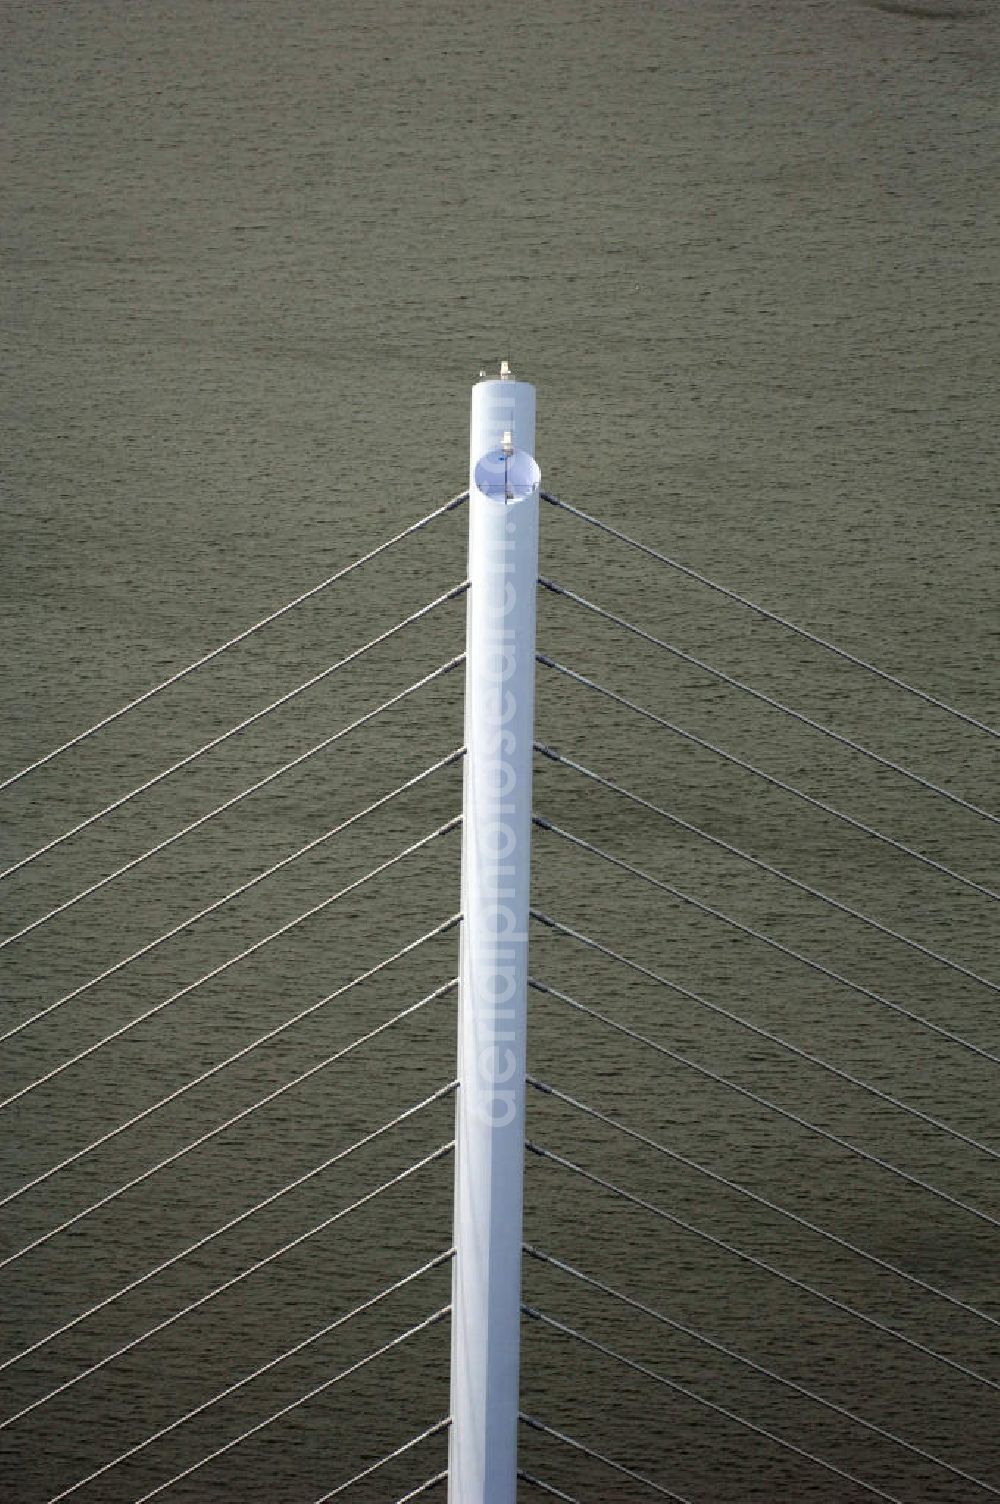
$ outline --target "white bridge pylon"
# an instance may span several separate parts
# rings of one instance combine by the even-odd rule
[[[449,1481],[449,1504],[513,1504],[516,1492],[525,1089],[526,1012],[539,495],[541,475],[534,459],[535,393],[532,385],[514,380],[505,361],[498,380],[481,379],[473,388],[470,450],[469,591],[468,595],[458,1065]]]

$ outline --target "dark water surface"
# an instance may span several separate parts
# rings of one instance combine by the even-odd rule
[[[5,368],[3,777],[429,511],[465,484],[469,383],[502,355],[538,387],[538,457],[551,490],[986,721],[997,720],[995,522],[1000,11],[986,0],[909,5],[841,0],[666,0],[660,4],[265,3],[261,0],[3,0]],[[762,1098],[1000,1220],[996,1065],[544,831],[533,854],[537,907],[714,1003],[980,1142],[983,1153],[562,934],[538,928],[530,964],[542,980],[746,1090],[744,1096],[540,993],[531,997],[530,1068],[539,1078],[991,1317],[959,1309],[549,1095],[531,1097],[531,1139],[759,1260],[756,1266],[548,1161],[528,1155],[525,1232],[542,1249],[998,1488],[998,1391],[894,1338],[892,1330],[1000,1383],[997,1227],[774,1113]],[[313,1236],[1,1432],[4,1501],[39,1504],[206,1401],[449,1245],[452,1171],[447,1157]],[[455,1065],[451,992],[0,1270],[6,1354],[20,1351],[449,1082]],[[4,1109],[5,1195],[447,919],[458,907],[458,832],[452,831]],[[461,740],[461,677],[451,673],[3,951],[5,1029],[58,999],[455,748]],[[992,902],[550,670],[539,670],[539,738],[655,803],[979,972],[997,968]],[[459,510],[2,794],[7,866],[462,580],[466,524]],[[981,806],[996,804],[996,743],[549,507],[543,510],[544,573]],[[581,672],[987,887],[998,883],[991,826],[567,601],[542,592],[539,645]],[[535,803],[548,819],[995,1055],[997,995],[544,758]],[[862,1500],[872,1493],[532,1320],[523,1331],[524,1408],[698,1504]],[[5,935],[51,909],[460,652],[465,607],[455,601],[3,883]],[[453,765],[3,1044],[5,1094],[43,1075],[435,829],[460,808],[460,771]],[[458,939],[451,929],[2,1208],[4,1249],[15,1253],[454,976]],[[600,1343],[910,1504],[987,1498],[982,1488],[532,1259],[526,1298]],[[164,1492],[174,1501],[313,1501],[447,1411],[447,1327],[441,1323],[302,1405]],[[20,1409],[356,1200],[450,1138],[454,1103],[444,1098],[1,1373],[4,1415]],[[78,1491],[89,1504],[137,1500],[448,1301],[445,1267],[306,1347]],[[650,1490],[535,1432],[523,1433],[522,1464],[589,1504],[648,1499]],[[352,1500],[394,1500],[444,1464],[440,1435],[356,1488]],[[765,1271],[765,1263],[830,1296],[840,1309]]]

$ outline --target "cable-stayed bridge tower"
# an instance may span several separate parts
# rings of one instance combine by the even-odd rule
[[[92,723],[0,776],[10,855],[0,873],[3,1073],[0,1126],[11,1149],[0,1184],[0,1473],[15,1504],[143,1504],[152,1498],[506,1504],[799,1499],[957,1504],[1000,1497],[1000,1361],[996,980],[988,964],[999,893],[988,776],[1000,734],[987,718],[719,582],[629,529],[543,489],[535,454],[535,392],[506,367],[473,387],[468,487]],[[127,739],[146,716],[176,732],[174,698],[214,673],[359,585],[352,609],[323,624],[316,663],[264,692],[234,672],[243,708],[168,757],[153,736],[139,774]],[[783,678],[698,647],[671,624],[671,591],[683,589],[796,652]],[[419,594],[406,607],[366,584],[400,560]],[[680,760],[732,799],[681,799]],[[720,707],[737,704],[766,719],[763,739],[738,736]],[[94,792],[74,761],[119,740]],[[689,683],[707,690],[708,717],[681,701]],[[852,881],[865,856],[878,881]]]

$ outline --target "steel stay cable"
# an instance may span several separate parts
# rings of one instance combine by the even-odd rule
[[[525,1147],[528,1151],[572,1171],[601,1188],[712,1245],[759,1270],[818,1300],[914,1350],[994,1389],[1000,1386],[962,1363],[947,1357],[897,1329],[820,1290],[701,1228],[632,1193],[556,1153],[528,1140]]]
[[[119,1358],[125,1357],[126,1352],[131,1352],[168,1327],[173,1327],[174,1322],[178,1322],[199,1308],[230,1290],[264,1268],[291,1251],[299,1247],[320,1232],[324,1231],[352,1212],[358,1211],[359,1206],[364,1206],[376,1197],[413,1175],[451,1152],[453,1141],[437,1149],[393,1178],[383,1182],[372,1191],[368,1191],[358,1200],[349,1206],[345,1206],[315,1226],[278,1248],[274,1248],[269,1254],[236,1274],[230,1275],[229,1280],[225,1280],[194,1301],[190,1301],[171,1314],[139,1334],[110,1352],[106,1352],[102,1358],[76,1373],[40,1397],[0,1422],[0,1430],[4,1430],[38,1409],[49,1402],[81,1382],[104,1369]],[[353,1154],[381,1137],[408,1119],[443,1097],[454,1091],[455,1081],[412,1107],[407,1107],[405,1113],[399,1113],[386,1123],[340,1151],[311,1173],[315,1175]],[[445,1262],[451,1257],[451,1249],[445,1253],[439,1254],[432,1261],[418,1270],[418,1274],[423,1274],[423,1270]],[[350,1314],[358,1314],[358,1310],[367,1310],[368,1305],[374,1305],[386,1292],[382,1292]],[[389,1286],[389,1289],[397,1289],[398,1286]],[[347,1315],[342,1319],[347,1322]],[[412,1279],[418,1276],[412,1274]]]
[[[425,1430],[349,1479],[325,1493],[313,1502],[316,1504],[323,1504],[368,1477],[389,1462],[401,1456],[424,1441],[449,1428],[451,1422],[450,1417],[446,1417]]]
[[[212,913],[304,855],[417,785],[429,776],[463,757],[466,749],[459,748],[340,823],[318,836],[204,908],[188,916],[170,929],[47,1006],[0,1035],[0,1044],[61,1007]]]
[[[581,1504],[574,1497],[522,1469],[518,1469],[517,1478],[555,1498],[565,1501],[565,1504]]]
[[[603,521],[561,500],[550,493],[541,491],[541,499],[588,522],[608,534],[763,617],[783,627],[891,684],[995,738],[1000,737],[1000,731],[900,678],[747,598],[674,559],[612,527]]]
[[[135,1500],[133,1504],[143,1504],[258,1432],[408,1339],[439,1321],[450,1312],[450,1305],[446,1305],[379,1348],[320,1384],[188,1467]],[[56,1504],[166,1435],[275,1366],[286,1358],[327,1334],[355,1313],[351,1312],[318,1331],[308,1338],[170,1423],[50,1499],[47,1504]]]
[[[274,940],[287,933],[389,869],[405,858],[461,824],[462,816],[455,816],[427,836],[405,848],[358,879],[310,908],[169,996],[136,1016],[131,1020],[0,1101],[0,1111],[125,1034],[204,984],[255,953]],[[214,1067],[207,1074],[193,1079],[189,1086],[205,1079],[220,1067]],[[7,1203],[8,1198],[0,1198],[0,1208]]]
[[[536,653],[536,662],[596,692],[737,767],[830,816],[990,899],[1000,902],[1000,893],[963,875],[955,870],[875,828],[807,793],[719,746],[615,692],[544,654]]]
[[[854,1155],[883,1169],[913,1186],[995,1228],[1000,1229],[1000,1222],[989,1214],[959,1199],[843,1138],[808,1121],[792,1111],[732,1083],[727,1083],[736,1091],[823,1138],[847,1150]],[[537,921],[571,937],[681,995],[705,1004],[706,1000],[657,973],[533,909],[529,913]],[[718,1005],[706,1004],[713,1011],[717,1011]],[[701,1071],[694,1063],[685,1061],[695,1069]]]
[[[209,1454],[138,1498],[134,1504],[144,1504],[215,1459],[340,1381],[351,1376],[373,1360],[400,1346],[403,1342],[436,1324],[450,1314],[451,1306],[447,1304],[358,1361],[313,1388],[304,1395],[275,1412],[261,1422],[249,1428]],[[448,1475],[443,1471],[406,1497],[414,1497],[435,1482]]]
[[[461,916],[456,914],[408,944],[372,968],[356,977],[209,1069],[202,1076],[185,1083],[170,1094],[23,1185],[0,1200],[0,1206],[8,1204],[70,1164],[80,1159],[168,1103],[177,1099],[193,1087],[224,1069],[354,987],[371,978],[430,939],[441,935],[458,923]],[[41,1234],[30,1243],[0,1261],[1,1269],[76,1223],[242,1119],[296,1084],[295,1080],[274,1091],[213,1128],[58,1225]]]
[[[564,1262],[526,1244],[525,1252],[542,1262],[549,1263],[579,1280],[708,1347],[730,1359],[792,1390],[811,1401],[951,1473],[992,1493],[1000,1494],[998,1490],[982,1480],[885,1428],[828,1399],[805,1386],[730,1348],[726,1344],[682,1323],[590,1276]]]
[[[407,626],[421,619],[446,601],[458,598],[468,590],[468,581],[455,587],[328,667],[238,723],[101,809],[0,872],[0,881],[22,869],[38,858],[127,804],[139,795],[151,789],[173,774],[190,765],[207,753],[324,680],[340,669],[350,664],[374,647],[380,645]]]
[[[448,1470],[444,1469],[428,1478],[416,1488],[395,1500],[393,1504],[409,1504],[413,1500],[430,1490],[430,1488],[441,1482],[448,1481]]]
[[[368,722],[436,679],[445,675],[464,661],[464,654],[456,656],[408,687],[275,770],[95,882],[52,910],[0,941],[0,948],[20,939],[39,926],[110,883],[258,791]]]
[[[362,1206],[450,1151],[452,1144],[447,1144],[351,1204],[222,1283],[105,1356],[17,1412],[3,1419],[0,1429],[5,1429],[38,1408],[139,1346],[149,1339],[232,1288]],[[417,1270],[379,1293],[337,1320],[336,1325],[342,1325],[430,1269],[450,1260],[454,1251],[449,1249],[423,1265]],[[342,1159],[415,1114],[443,1093],[438,1093],[357,1142],[334,1158]]]
[[[0,792],[87,738],[236,645],[349,574],[440,516],[454,509],[468,499],[467,489],[350,564],[320,582],[223,643],[89,727],[0,782]]]
[[[672,1491],[641,1474],[628,1468],[597,1451],[586,1446],[568,1435],[544,1423],[522,1411],[517,1418],[531,1428],[561,1441],[585,1455],[646,1486],[661,1496],[673,1500],[675,1504],[692,1504],[691,1500]]]
[[[637,805],[664,818],[680,828],[737,857],[888,937],[1000,994],[1000,984],[907,936],[887,925],[814,887],[766,861],[699,827],[546,745],[535,742],[535,750],[555,763],[564,765]]]
[[[540,828],[548,830],[686,904],[707,915],[801,963],[827,978],[876,1003],[917,1023],[953,1043],[993,1063],[1000,1064],[1000,1058],[905,1007],[852,980],[746,924],[660,880],[624,860],[536,815],[532,822]],[[1000,1158],[1000,1154],[932,1117],[863,1082],[849,1073],[832,1066],[774,1035],[762,1031],[766,1036],[791,1051],[888,1102],[955,1136],[993,1158]],[[728,1017],[750,1028],[757,1027],[740,1020],[737,1015],[726,1013]]]
[[[92,894],[199,827],[227,810],[350,733],[437,678],[445,675],[465,660],[462,653],[399,693],[250,786],[83,890],[72,898],[0,942],[0,949],[25,935],[59,913]]]
[[[999,1065],[999,1058],[881,996],[704,903],[582,839],[539,817],[533,817],[533,823],[540,828],[549,830],[678,899],[707,914],[799,961],[832,980],[925,1026],[948,1039]],[[994,1159],[1000,1159],[1000,1153],[939,1119],[864,1081],[852,1073],[830,1063],[774,1033],[689,990],[677,986],[675,990],[704,1007],[863,1091]]]
[[[601,1353],[616,1360],[625,1367],[655,1381],[691,1401],[792,1452],[820,1468],[833,1473],[867,1492],[892,1504],[906,1504],[898,1496],[889,1493],[854,1474],[782,1437],[776,1433],[699,1394],[695,1391],[622,1354],[533,1307],[521,1306],[525,1314]],[[992,1493],[999,1492],[988,1485],[979,1484]]]
[[[710,674],[721,682],[744,693],[874,762],[925,789],[994,824],[1000,824],[1000,817],[953,792],[910,770],[748,684],[663,640],[551,580],[540,577],[538,583],[555,594],[563,596],[677,657],[682,661]]]
[[[273,1204],[408,1117],[450,1093],[452,1083],[347,1148],[331,1156],[180,1250],[0,1363],[1,1373],[186,1258]],[[455,979],[420,1000],[259,1101],[213,1131],[211,1137],[302,1083],[305,1079],[344,1057],[357,1048],[457,986]],[[143,1179],[177,1159],[205,1140],[201,1138],[147,1172]],[[38,1401],[0,1423],[0,1429],[34,1408],[44,1401]],[[34,1243],[6,1258],[0,1267],[15,1261],[38,1243]],[[79,1375],[52,1393],[60,1392],[78,1381]],[[78,1220],[96,1208],[90,1207],[73,1220]],[[59,1227],[46,1236],[54,1236]]]
[[[971,1316],[995,1327],[1000,1327],[1000,1319],[991,1315],[871,1252],[710,1168],[611,1119],[612,1124],[656,1148],[667,1157],[815,1234]],[[549,985],[529,976],[528,985],[540,993],[554,997],[586,1015],[720,1084],[767,1106],[773,1105],[738,1086],[727,1078],[620,1023]],[[544,1086],[532,1078],[527,1078],[539,1089],[569,1102],[599,1119],[602,1114],[549,1085]],[[962,1367],[961,1371],[1000,1392],[1000,1383]]]

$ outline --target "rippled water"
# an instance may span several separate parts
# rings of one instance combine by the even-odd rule
[[[468,385],[503,354],[538,388],[539,461],[552,491],[987,721],[996,718],[995,434],[998,13],[986,0],[489,4],[41,3],[0,4],[7,140],[3,240],[7,301],[2,774],[16,769],[430,510],[465,484]],[[657,1054],[544,993],[531,996],[530,1068],[541,1079],[996,1319],[997,1228],[778,1116],[759,1097],[1000,1218],[995,1160],[568,937],[538,928],[531,957],[536,977],[675,1052]],[[996,1393],[761,1269],[766,1262],[965,1366],[1000,1379],[994,1327],[550,1096],[532,1095],[531,1139],[759,1260],[756,1266],[536,1155],[527,1156],[526,1234],[539,1248],[996,1485]],[[4,1431],[5,1499],[36,1504],[129,1449],[448,1246],[452,1170],[444,1158],[306,1241]],[[21,1350],[448,1082],[455,1066],[451,992],[2,1270],[6,1352]],[[447,919],[458,906],[458,835],[454,830],[5,1109],[6,1194]],[[995,1065],[546,832],[533,853],[537,907],[693,992],[993,1148],[998,1147]],[[459,745],[461,676],[450,673],[3,952],[10,1023],[45,1007]],[[645,798],[980,972],[997,948],[991,902],[573,682],[539,671],[539,738]],[[464,572],[464,514],[459,510],[5,793],[4,861],[16,860],[457,583]],[[980,805],[996,802],[994,743],[558,511],[543,509],[544,573]],[[542,592],[539,643],[555,658],[984,885],[997,885],[989,825],[566,601]],[[995,995],[544,758],[536,770],[536,808],[552,821],[979,1046],[996,1052]],[[523,1332],[524,1408],[697,1503],[870,1498],[856,1486],[538,1322]],[[455,601],[4,883],[5,934],[46,912],[460,652],[464,608]],[[449,820],[461,799],[453,765],[4,1044],[7,1092],[43,1075]],[[451,929],[5,1207],[4,1246],[19,1250],[455,975]],[[526,1262],[526,1299],[558,1320],[911,1504],[981,1498],[982,1490],[536,1260]],[[173,1485],[171,1501],[313,1500],[446,1412],[447,1334],[438,1324]],[[2,1373],[5,1414],[21,1408],[332,1215],[450,1138],[453,1105],[445,1098]],[[87,1501],[136,1500],[442,1305],[450,1280],[441,1268],[172,1431],[78,1492]],[[523,1434],[522,1465],[591,1504],[652,1495],[537,1432]],[[438,1436],[353,1491],[352,1499],[392,1500],[444,1464]]]

